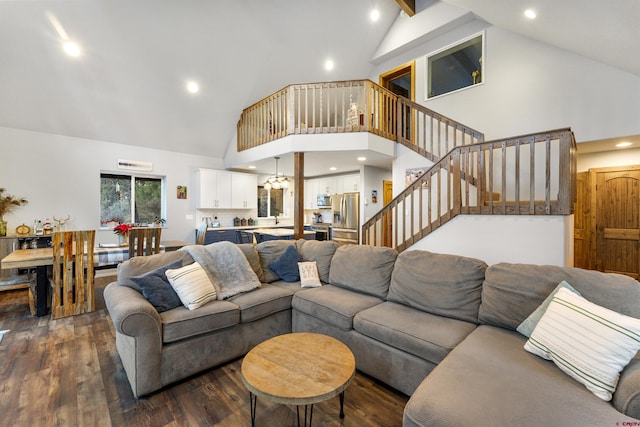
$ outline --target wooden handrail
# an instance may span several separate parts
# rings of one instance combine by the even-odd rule
[[[451,148],[451,150],[365,224],[362,228],[362,243],[377,246],[390,246],[402,251],[459,214],[496,215],[544,214],[549,215],[568,215],[573,213],[575,198],[576,144],[570,128],[545,132]]]

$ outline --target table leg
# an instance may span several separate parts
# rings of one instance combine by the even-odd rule
[[[44,316],[47,314],[48,292],[47,269],[47,265],[43,266],[36,266],[36,316]]]
[[[340,413],[339,415],[342,420],[345,417],[344,412],[344,391],[342,391],[339,396],[340,402]]]
[[[252,427],[255,427],[255,420],[257,401],[257,396],[251,392],[249,393],[250,401],[251,420],[252,424],[251,422]]]
[[[313,409],[313,404],[309,405],[305,405],[304,408],[304,427],[311,427],[312,423]],[[300,427],[300,421],[299,406],[296,406],[297,419],[297,423],[298,427]]]

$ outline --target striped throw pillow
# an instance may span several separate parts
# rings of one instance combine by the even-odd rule
[[[178,269],[170,269],[166,271],[166,275],[170,283],[184,306],[191,310],[197,309],[208,302],[216,299],[216,291],[206,272],[199,263],[195,262],[191,264]]]
[[[566,289],[562,288],[556,294],[524,346],[526,350],[543,358],[552,361],[564,372],[582,384],[596,396],[606,401],[611,400],[616,388],[620,373],[628,364],[640,348],[640,320],[610,310],[590,302]]]

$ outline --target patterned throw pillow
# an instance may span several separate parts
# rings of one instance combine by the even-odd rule
[[[570,284],[563,280],[547,297],[536,310],[527,317],[516,329],[519,333],[527,337],[530,337],[538,322],[545,312],[555,295],[561,288],[565,288],[578,295],[582,295],[573,288]]]
[[[131,277],[130,280],[137,284],[145,299],[149,301],[159,313],[173,309],[182,305],[182,303],[180,299],[169,282],[165,273],[168,270],[182,267],[182,260],[178,260],[169,264],[151,271],[139,276]]]
[[[166,271],[166,275],[170,283],[184,306],[191,310],[197,309],[208,302],[216,299],[216,291],[208,276],[199,263],[195,262],[194,263],[183,267],[179,269],[171,269]]]
[[[597,305],[563,288],[557,292],[524,347],[527,351],[554,362],[558,368],[582,384],[596,396],[606,401],[611,400],[616,389],[620,373],[640,349],[640,319],[629,317]]]
[[[301,287],[304,288],[318,287],[322,286],[319,276],[319,272],[317,267],[317,263],[315,262],[298,262],[299,273],[300,277]]]

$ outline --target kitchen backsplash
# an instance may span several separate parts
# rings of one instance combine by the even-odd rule
[[[275,220],[273,217],[267,218],[257,218],[257,210],[246,210],[248,209],[232,210],[198,209],[196,217],[196,225],[204,221],[203,218],[208,217],[212,222],[217,215],[217,217],[221,227],[227,227],[234,226],[234,218],[247,219],[251,218],[258,221],[257,225],[263,226],[268,226],[275,225]],[[279,225],[293,224],[293,220],[289,218],[279,218]]]

